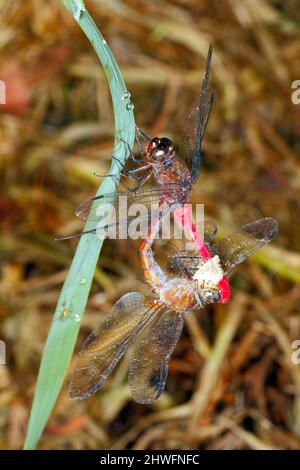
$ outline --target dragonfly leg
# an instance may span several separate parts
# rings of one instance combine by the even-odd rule
[[[98,175],[94,173],[95,176],[100,177],[109,177],[113,178],[117,185],[119,184],[125,188],[128,192],[135,192],[148,181],[152,174],[152,170],[147,166],[146,166],[142,168],[138,168],[137,170],[132,170],[134,173],[140,171],[138,170],[143,170],[148,169],[148,173],[140,177],[136,177],[130,174],[130,173],[127,175],[123,173],[119,173],[123,176],[128,177],[134,179],[137,183],[134,187],[130,187],[123,182],[121,180],[119,177],[113,174],[103,175]]]
[[[130,173],[126,172],[120,172],[120,176],[122,176],[133,180],[137,182],[142,181],[140,180],[144,177],[143,176],[139,176],[131,175]],[[113,178],[120,178],[116,175],[112,174],[101,175],[94,173],[93,174],[94,176],[104,178],[110,177]]]
[[[143,132],[137,127],[136,126],[136,131],[135,138],[139,151],[139,152],[142,157],[145,153],[141,139],[141,137],[144,141],[149,142],[152,140]]]
[[[123,139],[121,137],[120,141],[124,143],[127,146],[130,158],[136,163],[142,165],[144,165],[145,162],[144,161],[140,159],[136,159],[128,142],[127,142]]]
[[[127,174],[130,175],[135,174],[139,172],[144,170],[149,169],[149,165],[145,165],[145,166],[137,168],[137,169],[127,171]]]
[[[137,173],[144,170],[149,169],[149,165],[145,165],[138,168],[131,170],[125,170],[123,169],[123,176],[129,176]],[[113,156],[112,158],[116,160],[120,165],[123,168],[122,162],[117,157]]]
[[[135,192],[149,180],[152,175],[152,169],[150,169],[144,176],[142,180],[133,188],[130,189],[131,192]]]
[[[117,161],[120,166],[121,170],[124,166],[124,165],[119,158],[113,155],[112,154],[112,159],[116,161]]]
[[[138,176],[132,175],[127,172],[123,173],[120,173],[120,175],[125,177],[129,179],[131,179],[138,183],[140,180],[141,182],[142,176]]]
[[[119,184],[125,188],[126,190],[130,191],[133,189],[126,185],[126,184],[122,182],[120,178],[114,174],[100,175],[93,173],[95,177],[101,177],[105,178],[110,177],[115,181],[116,185],[120,185]],[[122,176],[127,176],[122,173],[119,174]]]
[[[112,179],[113,178],[117,185],[119,184],[124,187],[127,191],[132,192],[139,183],[137,183],[137,184],[134,188],[130,188],[127,184],[121,181],[120,178],[119,178],[115,175],[111,175]]]
[[[134,193],[135,192],[148,181],[152,174],[152,173],[151,169],[146,175],[144,175],[134,187],[130,187],[123,182],[115,175],[111,175],[111,176],[117,184],[119,184],[125,188],[128,192]]]
[[[133,176],[134,175],[140,172],[146,170],[150,170],[149,165],[145,165],[136,169],[130,170],[123,173],[121,173],[121,175],[134,179],[137,181],[139,181],[144,178],[144,175],[139,177]]]
[[[142,180],[143,176],[139,177],[133,176],[137,173],[144,170],[148,169],[150,167],[147,165],[140,167],[133,170],[124,170],[124,166],[121,161],[117,157],[113,156],[112,158],[117,161],[120,165],[122,169],[122,170],[120,173],[120,175],[134,180],[134,181],[138,182]]]
[[[144,140],[150,142],[151,140],[149,136],[140,129],[137,126],[136,129],[136,134],[140,136],[139,137],[141,136]]]

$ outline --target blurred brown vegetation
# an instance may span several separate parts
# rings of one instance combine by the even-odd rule
[[[127,384],[127,363],[125,357],[102,391],[92,398],[81,402],[70,401],[64,388],[39,445],[40,449],[243,449],[300,448],[300,366],[291,363],[292,342],[300,337],[299,299],[300,265],[300,176],[299,151],[300,107],[291,103],[292,81],[300,78],[299,2],[268,0],[126,0],[93,0],[85,2],[115,54],[135,104],[136,123],[150,135],[166,134],[178,142],[188,112],[199,93],[205,58],[209,43],[214,46],[211,82],[217,94],[205,142],[202,173],[193,193],[193,202],[205,203],[207,217],[212,217],[225,231],[261,216],[272,216],[278,219],[280,231],[275,241],[253,260],[241,266],[232,278],[232,300],[227,306],[219,305],[187,315],[185,331],[172,358],[166,392],[158,402],[150,406],[138,405],[131,400]],[[0,78],[7,81],[7,105],[0,105],[1,234],[0,239],[0,337],[7,343],[7,366],[0,365],[0,448],[18,448],[22,446],[43,346],[62,284],[78,241],[54,242],[54,236],[80,230],[84,224],[73,215],[74,208],[94,193],[99,183],[93,172],[104,174],[109,167],[113,145],[114,123],[108,86],[95,53],[74,20],[58,0],[12,0],[0,4]],[[78,346],[124,292],[144,288],[138,279],[137,243],[119,240],[105,242],[78,342]]]

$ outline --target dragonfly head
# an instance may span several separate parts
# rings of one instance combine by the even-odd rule
[[[157,161],[161,161],[165,159],[166,157],[170,157],[173,153],[174,151],[173,142],[169,139],[166,137],[154,137],[156,138],[152,139],[148,146],[147,151],[147,156],[150,160]]]
[[[198,270],[194,273],[193,278],[197,284],[196,299],[199,304],[203,306],[209,303],[213,303],[221,300],[221,291],[219,288],[219,282],[223,279],[224,273],[221,265],[219,256],[215,255],[200,266]]]

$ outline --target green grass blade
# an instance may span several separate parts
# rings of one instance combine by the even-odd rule
[[[60,295],[43,354],[25,442],[24,449],[31,449],[35,448],[50,415],[62,386],[65,374],[69,364],[77,337],[80,325],[80,321],[83,315],[102,243],[96,235],[86,235],[80,239],[74,258]],[[134,117],[125,84],[117,64],[110,50],[105,41],[81,0],[65,0],[64,4],[72,14],[94,47],[104,68],[109,83],[113,104],[115,120],[115,154],[121,161],[125,161],[127,150],[125,145],[116,145],[121,137],[132,146],[134,140],[135,128]],[[108,178],[104,182],[99,189],[97,194],[115,191],[114,182]],[[95,225],[87,219],[85,230],[91,229]],[[118,174],[118,168],[112,163],[111,171]]]

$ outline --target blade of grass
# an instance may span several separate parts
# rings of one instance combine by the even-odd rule
[[[85,235],[80,240],[68,274],[61,292],[43,354],[25,442],[24,449],[34,449],[40,437],[47,422],[63,383],[64,377],[72,355],[87,300],[98,258],[103,242],[96,235]],[[134,141],[135,129],[134,117],[129,95],[117,64],[106,42],[86,9],[82,0],[64,0],[64,4],[72,14],[92,44],[104,68],[109,84],[112,98],[115,121],[115,156],[124,163],[127,152],[126,145],[120,145],[120,137],[132,146]],[[97,195],[115,191],[115,186],[112,180],[107,178],[98,190]],[[117,174],[119,170],[113,160],[110,172]],[[84,230],[89,230],[94,225],[88,219]]]

